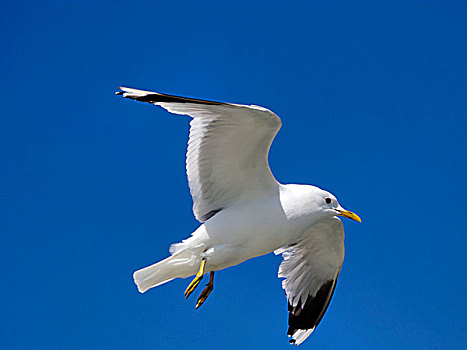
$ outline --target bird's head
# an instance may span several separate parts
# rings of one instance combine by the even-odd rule
[[[356,214],[343,208],[339,203],[336,197],[332,194],[326,191],[322,190],[318,197],[318,205],[326,215],[337,216],[345,217],[358,222],[362,222],[361,221],[360,217]]]

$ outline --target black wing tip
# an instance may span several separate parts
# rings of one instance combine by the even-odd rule
[[[304,330],[315,329],[323,318],[324,314],[328,307],[336,286],[336,280],[329,280],[322,285],[314,297],[308,296],[306,303],[302,306],[297,306],[293,307],[290,303],[288,306],[289,316],[288,322],[289,326],[287,334],[292,337],[297,330]]]
[[[121,95],[126,98],[130,98],[131,99],[142,102],[155,103],[189,103],[211,105],[228,105],[228,103],[206,100],[185,97],[173,95],[164,94],[160,93],[141,90],[131,88],[119,87],[120,91],[115,92],[116,95]]]

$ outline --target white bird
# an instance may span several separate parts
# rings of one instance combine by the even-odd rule
[[[185,291],[186,298],[193,292],[205,274],[210,273],[210,279],[197,301],[196,308],[200,307],[213,289],[214,272],[239,264],[249,259],[273,252],[284,256],[278,273],[288,301],[289,321],[288,335],[291,343],[300,344],[312,333],[321,320],[330,302],[344,258],[344,235],[343,226],[338,216],[346,217],[361,222],[357,215],[341,207],[334,195],[315,186],[277,183],[268,165],[268,152],[274,138],[281,126],[281,121],[277,115],[264,107],[200,100],[122,87],[116,94],[124,97],[160,106],[169,112],[192,117],[186,160],[186,170],[196,219],[202,223],[188,238],[170,247],[171,256],[159,262],[135,272],[133,276],[138,289],[141,293],[174,279],[197,275]]]

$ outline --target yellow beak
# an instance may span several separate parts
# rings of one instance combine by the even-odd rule
[[[361,218],[356,214],[347,210],[343,209],[341,210],[337,209],[337,211],[341,214],[337,214],[340,216],[345,217],[358,222],[361,223]]]

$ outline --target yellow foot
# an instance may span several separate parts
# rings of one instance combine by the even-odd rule
[[[208,283],[205,288],[200,295],[197,301],[196,308],[197,309],[201,306],[202,306],[205,301],[210,294],[213,290],[214,272],[213,270],[210,274],[210,279]]]
[[[201,263],[200,268],[196,276],[193,280],[189,285],[185,291],[185,298],[188,298],[199,284],[202,279],[204,274],[204,270],[206,261],[205,259],[202,259]]]

